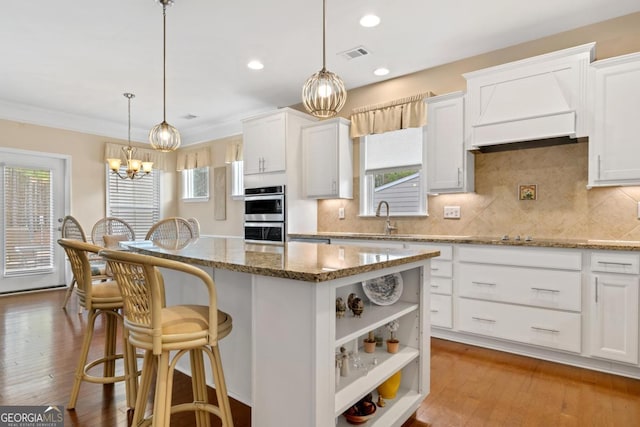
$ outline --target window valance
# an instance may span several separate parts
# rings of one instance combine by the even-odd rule
[[[211,148],[207,146],[198,149],[188,150],[179,150],[177,153],[177,171],[207,167],[211,166]]]
[[[229,164],[236,161],[243,161],[243,145],[242,140],[239,138],[229,141],[226,146],[225,159],[225,163]]]
[[[137,147],[132,147],[136,149],[136,158],[145,161],[149,161],[153,162],[153,168],[167,171],[167,165],[166,156],[162,153],[152,149],[145,149]],[[105,143],[105,160],[111,158],[119,158],[125,160],[122,148],[126,147],[126,145],[111,143]]]
[[[350,118],[351,122],[350,133],[351,138],[397,130],[415,127],[423,127],[426,123],[426,109],[424,99],[434,95],[430,92],[420,94],[386,103],[354,109]]]

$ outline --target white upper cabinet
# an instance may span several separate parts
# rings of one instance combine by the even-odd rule
[[[560,137],[564,136],[579,137],[587,136],[587,78],[589,66],[594,57],[595,43],[583,45],[489,68],[464,74],[467,81],[466,149],[480,149],[487,146]]]
[[[303,177],[304,192],[305,197],[318,199],[335,198],[353,198],[353,154],[352,141],[349,136],[349,121],[342,118],[336,118],[305,126],[302,129]]]
[[[640,133],[640,52],[618,57],[606,59],[592,63],[593,101],[592,130],[589,142],[589,186],[640,185],[640,144],[638,140]]]
[[[474,190],[474,159],[473,154],[465,150],[464,143],[464,103],[465,97],[462,91],[449,94],[427,98],[427,160],[428,166],[427,170],[428,176],[427,181],[428,191],[432,193],[448,193],[469,192]]]
[[[263,116],[246,120],[243,123],[244,163],[244,175],[283,171],[286,169],[286,116],[285,112],[278,112],[267,116]]]

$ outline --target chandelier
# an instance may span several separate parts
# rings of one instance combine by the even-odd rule
[[[313,74],[305,83],[302,90],[302,100],[305,107],[309,113],[316,117],[323,118],[327,118],[334,117],[341,110],[345,103],[347,95],[344,83],[338,75],[326,69],[326,38],[325,34],[326,30],[326,0],[323,0],[323,65],[321,70]]]
[[[181,138],[177,129],[166,122],[166,8],[173,4],[173,0],[156,0],[163,5],[163,121],[152,128],[149,134],[150,143],[154,149],[165,152],[174,151],[181,145]]]
[[[134,158],[137,150],[131,146],[131,99],[135,97],[135,95],[131,93],[125,93],[123,94],[128,100],[128,147],[122,147],[123,154],[126,162],[127,169],[125,174],[120,173],[120,169],[122,162],[121,158],[108,158],[107,161],[112,172],[122,179],[139,179],[149,174],[152,170],[153,163],[149,161],[144,161]]]

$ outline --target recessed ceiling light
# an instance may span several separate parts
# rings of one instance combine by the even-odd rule
[[[264,64],[261,62],[257,60],[252,60],[247,64],[248,68],[252,69],[253,70],[260,70],[264,68]]]
[[[378,26],[381,20],[378,16],[371,14],[370,14],[363,16],[360,20],[360,25],[364,27],[373,27]]]
[[[386,68],[382,67],[380,68],[375,69],[373,73],[377,76],[384,76],[388,74],[389,74],[390,70]]]

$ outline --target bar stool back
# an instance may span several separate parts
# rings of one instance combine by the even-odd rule
[[[214,281],[207,273],[200,269],[182,262],[134,253],[104,249],[100,253],[107,261],[119,286],[124,299],[124,322],[130,341],[134,346],[145,350],[142,374],[132,424],[137,426],[151,424],[156,427],[169,426],[171,413],[195,410],[197,427],[210,426],[210,412],[219,417],[224,427],[232,427],[233,423],[219,349],[218,341],[228,335],[232,328],[232,317],[217,309],[217,295]],[[176,305],[167,307],[165,301],[164,280],[159,268],[169,269],[186,273],[199,278],[208,290],[208,306],[194,305]],[[193,394],[193,402],[171,406],[173,374],[177,360],[186,353],[190,354]],[[209,356],[214,380],[218,406],[208,403],[203,353]],[[144,420],[149,391],[156,369],[157,371],[153,416]]]
[[[70,262],[73,273],[77,283],[77,292],[79,303],[88,313],[88,320],[69,402],[67,408],[71,410],[75,408],[79,393],[80,386],[83,381],[94,383],[105,384],[126,381],[127,406],[134,407],[137,384],[137,368],[135,360],[135,350],[129,343],[127,334],[123,333],[124,345],[122,354],[116,354],[117,323],[124,320],[119,311],[123,306],[123,299],[116,283],[114,280],[94,282],[91,272],[89,254],[97,255],[101,248],[86,242],[70,239],[59,239],[58,244],[63,247]],[[100,314],[105,316],[105,342],[104,357],[91,361],[87,360],[94,332],[96,319]],[[124,375],[116,375],[116,363],[117,359],[124,359]],[[96,376],[88,372],[97,365],[103,365],[103,376]]]

